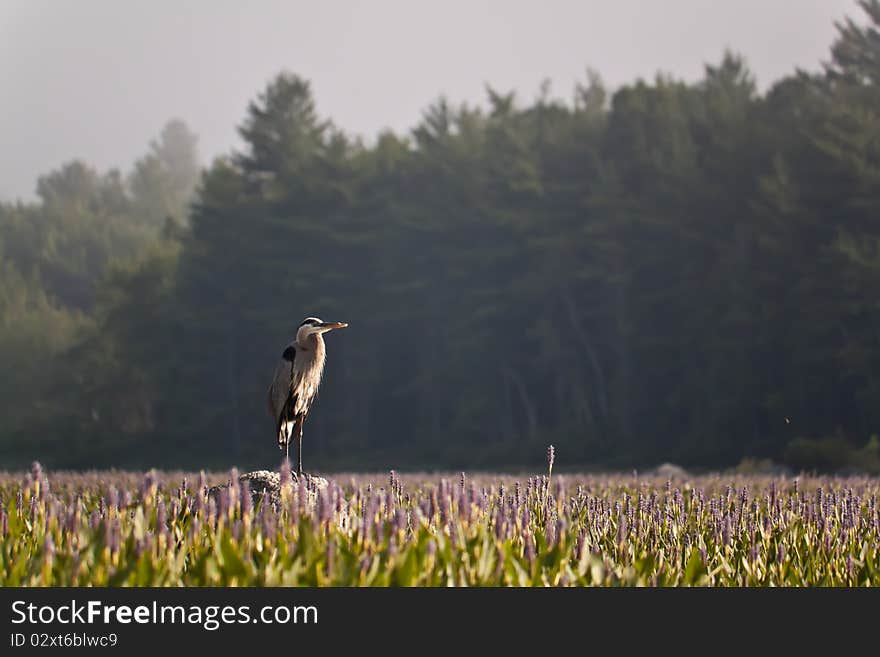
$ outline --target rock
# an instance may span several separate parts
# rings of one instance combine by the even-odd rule
[[[663,463],[656,468],[652,473],[656,476],[668,479],[686,479],[689,475],[685,469],[677,465],[670,463]]]
[[[261,501],[268,501],[273,504],[279,503],[281,498],[281,478],[279,472],[264,470],[257,470],[240,475],[239,482],[247,482],[249,487],[252,498],[255,504]],[[305,485],[308,490],[315,492],[326,489],[329,481],[321,477],[304,473],[303,476]],[[211,487],[208,491],[209,496],[216,498],[220,491],[227,489],[231,483],[227,483]],[[296,473],[291,473],[292,486],[298,486],[298,479]]]

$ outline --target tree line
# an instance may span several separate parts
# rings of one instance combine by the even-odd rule
[[[513,468],[537,463],[550,442],[568,465],[622,468],[672,461],[693,467],[721,467],[748,459],[770,459],[798,468],[880,468],[880,331],[880,1],[859,2],[867,21],[843,23],[820,73],[795,72],[760,93],[743,59],[729,53],[691,84],[662,74],[609,91],[591,70],[569,103],[556,99],[547,85],[531,103],[489,86],[484,108],[434,101],[408,136],[384,131],[371,144],[350,136],[317,113],[309,81],[282,72],[252,101],[239,128],[244,147],[199,171],[194,136],[181,122],[171,122],[129,175],[98,173],[78,161],[39,179],[37,203],[0,204],[0,353],[7,375],[0,383],[0,453],[4,465],[20,466],[35,456],[55,467],[218,467],[274,464],[278,456],[264,398],[274,363],[305,315],[350,322],[349,330],[329,336],[326,382],[304,432],[307,461],[323,468]]]

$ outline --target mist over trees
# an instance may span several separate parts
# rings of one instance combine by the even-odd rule
[[[611,91],[590,71],[571,102],[558,101],[547,86],[532,103],[488,86],[486,109],[434,101],[409,136],[384,133],[368,146],[318,115],[309,82],[291,73],[278,74],[251,103],[239,129],[245,148],[198,171],[195,136],[181,122],[170,122],[129,174],[99,173],[76,161],[39,179],[37,204],[0,204],[0,360],[8,373],[0,382],[0,456],[3,466],[20,466],[36,456],[53,467],[274,465],[278,458],[264,397],[275,361],[305,315],[348,322],[352,328],[329,337],[326,382],[305,430],[306,461],[322,468],[517,467],[538,461],[551,441],[570,466],[632,467],[666,461],[705,467],[732,465],[744,458],[768,458],[800,468],[879,467],[880,378],[880,1],[861,2],[869,24],[843,23],[822,74],[794,73],[760,94],[744,61],[728,53],[693,84],[661,75]]]

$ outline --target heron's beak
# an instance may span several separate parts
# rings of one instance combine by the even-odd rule
[[[329,331],[337,329],[345,328],[349,325],[347,323],[335,322],[325,322],[318,325],[318,328],[323,332]]]

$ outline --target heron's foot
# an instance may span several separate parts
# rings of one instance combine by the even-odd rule
[[[310,485],[315,482],[322,482],[326,480],[319,475],[305,471],[300,472],[292,472],[291,476],[293,483],[301,482],[307,485]]]

